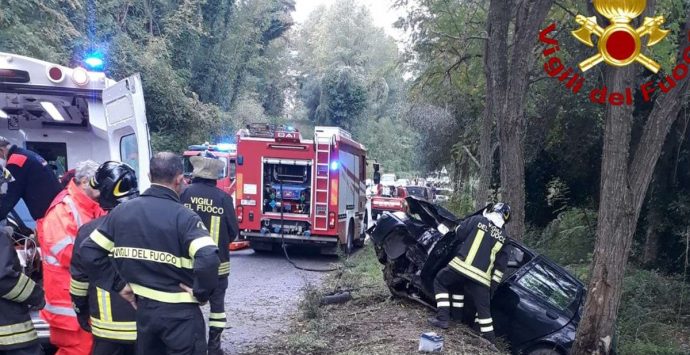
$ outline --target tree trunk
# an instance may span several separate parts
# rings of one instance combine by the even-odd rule
[[[486,106],[487,106],[482,114],[482,123],[480,133],[480,144],[479,148],[480,162],[480,174],[477,189],[475,192],[474,201],[475,209],[478,209],[486,205],[489,201],[489,187],[490,187],[493,164],[492,136],[493,120],[491,115],[490,100],[486,100]]]
[[[495,103],[500,109],[500,113],[496,118],[500,147],[500,170],[502,193],[502,200],[512,205],[512,212],[511,223],[507,224],[508,234],[515,239],[522,240],[525,230],[524,218],[525,214],[525,174],[524,145],[525,125],[524,106],[526,99],[529,80],[529,73],[533,66],[536,59],[534,49],[540,28],[552,5],[555,0],[525,0],[517,2],[512,50],[510,57],[510,72],[507,78],[506,92],[503,96],[504,100]],[[507,3],[505,0],[495,0]],[[505,52],[499,55],[505,56]]]
[[[632,119],[632,105],[615,106],[611,105],[607,109],[601,172],[600,204],[599,209],[596,240],[588,295],[583,317],[578,327],[578,335],[573,354],[606,354],[610,352],[614,331],[614,324],[622,290],[623,268],[627,261],[628,252],[632,239],[627,237],[632,234],[635,225],[632,220],[631,192],[628,186],[628,172],[629,148]],[[609,68],[606,83],[610,91],[623,92],[632,85],[636,68],[632,65],[621,69]]]
[[[614,326],[621,297],[623,277],[635,229],[648,187],[666,137],[671,127],[678,116],[682,101],[682,94],[687,90],[689,78],[685,77],[673,91],[659,97],[645,124],[642,135],[632,160],[629,159],[632,115],[632,107],[622,107],[609,106],[607,113],[602,163],[599,217],[591,277],[586,303],[572,351],[573,355],[596,354],[604,354],[609,352],[614,332]],[[607,78],[609,90],[621,92],[625,86],[632,84],[635,66],[630,66],[620,69],[609,68]],[[681,52],[690,45],[690,14],[688,12],[683,39],[679,40]],[[680,56],[679,62],[684,61]]]

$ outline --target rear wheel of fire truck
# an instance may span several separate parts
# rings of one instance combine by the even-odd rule
[[[346,243],[342,244],[341,247],[343,251],[346,255],[351,255],[354,250],[354,222],[351,218],[348,224],[347,239]]]
[[[366,210],[362,222],[362,230],[360,234],[359,233],[359,237],[354,243],[354,245],[358,248],[364,247],[364,243],[366,238],[366,234],[368,223],[368,213]]]

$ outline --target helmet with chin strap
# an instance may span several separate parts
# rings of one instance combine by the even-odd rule
[[[91,187],[100,191],[99,204],[104,210],[111,210],[121,203],[139,196],[138,184],[135,171],[128,164],[113,161],[109,161],[102,164],[97,170],[90,182]]]

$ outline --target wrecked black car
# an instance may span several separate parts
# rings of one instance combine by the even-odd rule
[[[496,335],[506,340],[514,354],[544,355],[567,354],[573,344],[585,296],[585,286],[563,268],[541,255],[514,240],[506,240],[510,256],[508,267],[500,284],[494,292],[491,305]],[[443,208],[410,196],[407,200],[409,212],[384,213],[370,231],[379,261],[384,265],[384,278],[393,295],[410,299],[435,309],[433,279],[437,272],[451,261],[459,242],[455,236],[455,229],[462,220]],[[466,307],[466,318],[474,319],[474,311]]]

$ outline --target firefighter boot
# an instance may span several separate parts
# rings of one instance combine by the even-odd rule
[[[221,348],[221,335],[224,328],[213,327],[209,327],[208,355],[222,355],[224,354]]]
[[[429,317],[428,320],[429,325],[439,328],[444,329],[448,329],[449,327],[449,321],[447,320],[442,320],[437,317]]]

